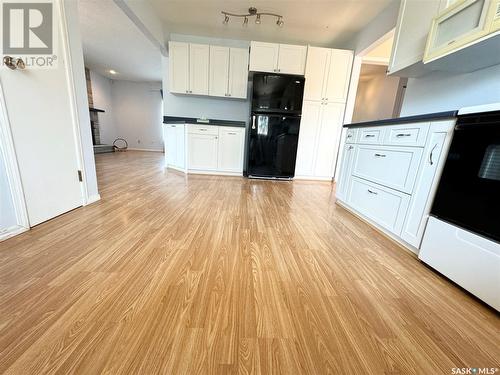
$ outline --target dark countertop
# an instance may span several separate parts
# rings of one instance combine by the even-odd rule
[[[405,123],[420,122],[434,120],[440,120],[444,119],[453,118],[457,116],[458,111],[447,111],[445,112],[441,112],[410,116],[395,118],[378,120],[346,124],[342,127],[350,128],[370,126],[374,126],[393,125]]]
[[[196,118],[181,117],[171,116],[163,116],[163,123],[168,124],[189,124],[210,125],[221,126],[242,127],[246,127],[245,121],[217,120],[219,119],[208,119],[206,123],[206,121],[200,121]]]

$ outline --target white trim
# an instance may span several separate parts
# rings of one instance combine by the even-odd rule
[[[462,115],[469,114],[494,111],[499,111],[500,109],[500,103],[491,103],[489,104],[480,105],[474,106],[465,107],[461,108],[458,112],[458,115]]]
[[[0,151],[3,150],[3,155],[0,155],[4,159],[6,166],[7,177],[11,191],[17,224],[25,230],[28,230],[30,226],[28,216],[23,187],[16,156],[15,148],[10,127],[10,122],[8,117],[6,104],[2,86],[0,84],[0,142],[2,145]]]
[[[163,153],[163,149],[150,149],[134,148],[127,148],[127,152],[128,150],[133,151],[138,151],[155,152],[159,152]]]
[[[16,226],[13,226],[4,230],[0,231],[0,242],[29,230],[30,229],[19,225]]]
[[[73,133],[77,155],[77,161],[78,167],[82,174],[82,181],[80,185],[82,196],[82,204],[83,206],[87,205],[90,198],[87,187],[87,178],[84,160],[83,150],[83,146],[81,138],[81,128],[80,119],[78,113],[78,104],[76,96],[76,88],[72,64],[71,53],[69,46],[69,34],[67,26],[67,19],[64,6],[64,1],[59,0],[59,15],[61,18],[61,32],[62,44],[61,48],[67,68],[66,72],[66,76],[68,83],[68,94],[70,101],[70,109],[73,125]]]
[[[85,205],[89,205],[96,202],[100,200],[101,198],[100,194],[95,194],[97,195],[93,195],[88,198]]]
[[[385,58],[373,57],[363,57],[363,61],[362,59],[363,64],[375,65],[388,66],[389,62],[389,60]]]
[[[212,171],[192,170],[188,170],[187,174],[191,174],[210,175],[229,176],[231,176],[242,177],[242,172],[232,172]]]
[[[299,176],[294,176],[293,180],[304,181],[318,181],[333,182],[332,179],[332,177],[325,177],[307,176],[303,176],[297,175]]]
[[[179,172],[186,173],[187,173],[187,170],[184,168],[177,167],[172,165],[167,165],[166,169],[172,169]]]

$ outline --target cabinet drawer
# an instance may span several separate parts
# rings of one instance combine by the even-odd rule
[[[245,132],[245,128],[237,127],[230,127],[222,126],[220,127],[219,128],[219,135],[222,136],[223,134],[226,135],[238,135]]]
[[[382,227],[398,235],[400,234],[410,199],[409,195],[390,189],[353,177],[350,186],[348,194],[348,204],[362,215],[366,217]]]
[[[383,140],[384,130],[386,129],[380,128],[360,128],[362,129],[358,129],[358,134],[357,143],[364,144],[381,144]]]
[[[386,145],[395,145],[406,146],[423,147],[426,141],[426,137],[431,123],[419,123],[417,124],[407,124],[387,127],[385,130],[385,134],[383,144]]]
[[[219,130],[219,126],[207,125],[201,125],[189,124],[188,127],[188,133],[193,134],[203,134],[214,135],[218,135]]]
[[[358,129],[347,129],[346,140],[345,144],[346,143],[350,144],[356,142],[357,130]]]
[[[359,145],[356,150],[353,167],[353,175],[357,176],[400,191],[411,194],[417,174],[422,154],[422,149],[418,148],[400,147],[379,146]]]

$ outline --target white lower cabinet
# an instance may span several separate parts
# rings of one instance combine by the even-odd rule
[[[333,179],[337,155],[337,147],[341,131],[345,105],[342,103],[330,103],[311,101],[304,101],[302,116],[300,127],[295,176],[299,178]]]
[[[218,135],[204,134],[188,133],[188,170],[199,170],[212,171],[217,169],[218,141]]]
[[[190,173],[224,174],[235,175],[242,175],[243,169],[244,148],[245,140],[245,128],[241,127],[237,127],[191,124],[166,124],[164,127],[164,135],[166,166],[175,169]]]
[[[348,203],[360,213],[384,228],[396,234],[400,233],[402,228],[410,199],[409,195],[354,177],[353,177],[348,194]]]
[[[337,201],[348,209],[361,216],[411,250],[417,253],[420,248],[424,231],[426,227],[433,198],[451,140],[455,119],[407,125],[403,124],[388,126],[370,126],[357,129],[351,128],[346,132],[352,136],[346,140],[337,187]]]
[[[245,128],[226,128],[220,127],[219,132],[218,159],[218,171],[242,173],[243,171],[244,144],[245,138]]]
[[[185,124],[166,124],[164,128],[165,160],[166,166],[172,168],[184,171],[186,167],[185,152]]]

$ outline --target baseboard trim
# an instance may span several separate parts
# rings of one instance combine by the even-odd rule
[[[333,181],[332,177],[322,177],[306,176],[302,176],[298,175],[300,176],[294,176],[294,179],[297,180],[302,180],[307,181],[305,180],[316,181],[324,181],[333,182]]]
[[[242,172],[233,172],[213,171],[193,170],[188,170],[187,173],[190,174],[210,175],[221,176],[228,176],[241,177],[243,176]]]
[[[134,148],[127,148],[127,150],[133,151],[137,151],[154,152],[159,152],[163,153],[163,149],[150,149]]]
[[[94,194],[96,195],[89,196],[87,199],[87,203],[84,205],[89,205],[98,201],[101,199],[100,194]]]
[[[16,225],[16,226],[11,227],[6,229],[2,231],[0,231],[0,242],[12,237],[20,234],[29,230],[31,228],[28,228]]]

